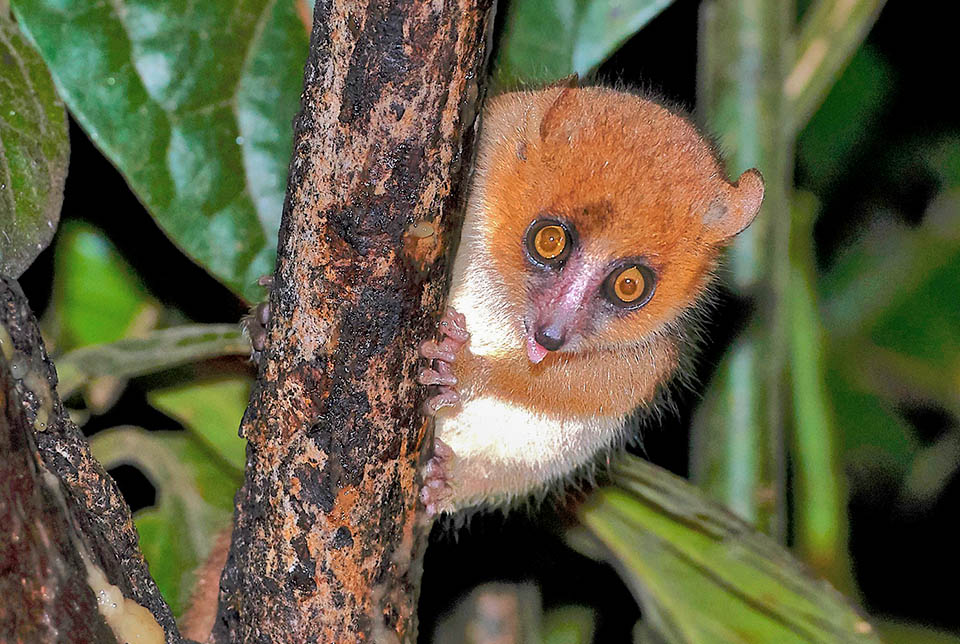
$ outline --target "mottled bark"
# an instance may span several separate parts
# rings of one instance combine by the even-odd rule
[[[90,453],[86,439],[65,413],[56,392],[57,374],[44,349],[37,324],[17,283],[0,278],[0,642],[114,642],[114,635],[99,613],[89,579],[88,564],[102,568],[108,583],[117,586],[124,596],[147,608],[166,632],[167,643],[180,642],[172,615],[147,570],[129,508],[112,480]]]
[[[431,444],[429,426],[417,411],[424,395],[415,382],[418,344],[431,332],[442,304],[451,233],[458,228],[459,184],[467,167],[491,0],[386,0],[371,3],[319,0],[316,5],[301,111],[295,125],[294,152],[281,228],[269,336],[256,387],[240,430],[248,441],[246,481],[238,494],[232,549],[221,583],[220,610],[213,635],[217,642],[414,642],[421,556],[429,523],[417,515],[418,467]]]

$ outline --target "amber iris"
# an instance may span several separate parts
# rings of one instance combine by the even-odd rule
[[[614,292],[619,299],[626,303],[631,303],[637,300],[645,291],[644,284],[644,276],[635,265],[621,272],[616,278],[614,284]]]
[[[562,254],[566,246],[567,242],[565,231],[560,226],[554,225],[549,225],[542,228],[536,233],[534,241],[534,247],[536,251],[542,258],[547,260],[556,258]]]

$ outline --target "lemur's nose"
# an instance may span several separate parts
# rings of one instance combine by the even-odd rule
[[[550,325],[538,330],[534,336],[535,340],[544,348],[551,351],[555,351],[561,348],[565,341],[565,337],[564,330],[558,326]]]

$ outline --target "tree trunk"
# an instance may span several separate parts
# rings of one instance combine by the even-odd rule
[[[248,440],[246,479],[236,499],[235,525],[229,558],[221,582],[220,608],[213,635],[216,642],[415,642],[415,614],[428,521],[418,515],[419,465],[432,447],[432,431],[418,410],[424,394],[415,381],[418,344],[432,332],[445,289],[449,241],[459,227],[460,184],[468,167],[491,2],[466,0],[353,2],[317,0],[281,229],[268,342],[240,433]]]

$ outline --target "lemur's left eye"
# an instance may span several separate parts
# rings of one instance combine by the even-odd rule
[[[567,227],[561,222],[551,219],[541,219],[533,222],[528,229],[525,238],[525,246],[529,259],[538,265],[552,267],[560,267],[570,254],[572,243],[571,235]]]
[[[633,309],[643,306],[651,299],[656,285],[656,277],[652,269],[642,264],[634,264],[620,267],[612,272],[606,279],[604,283],[604,291],[608,300],[619,307]]]

